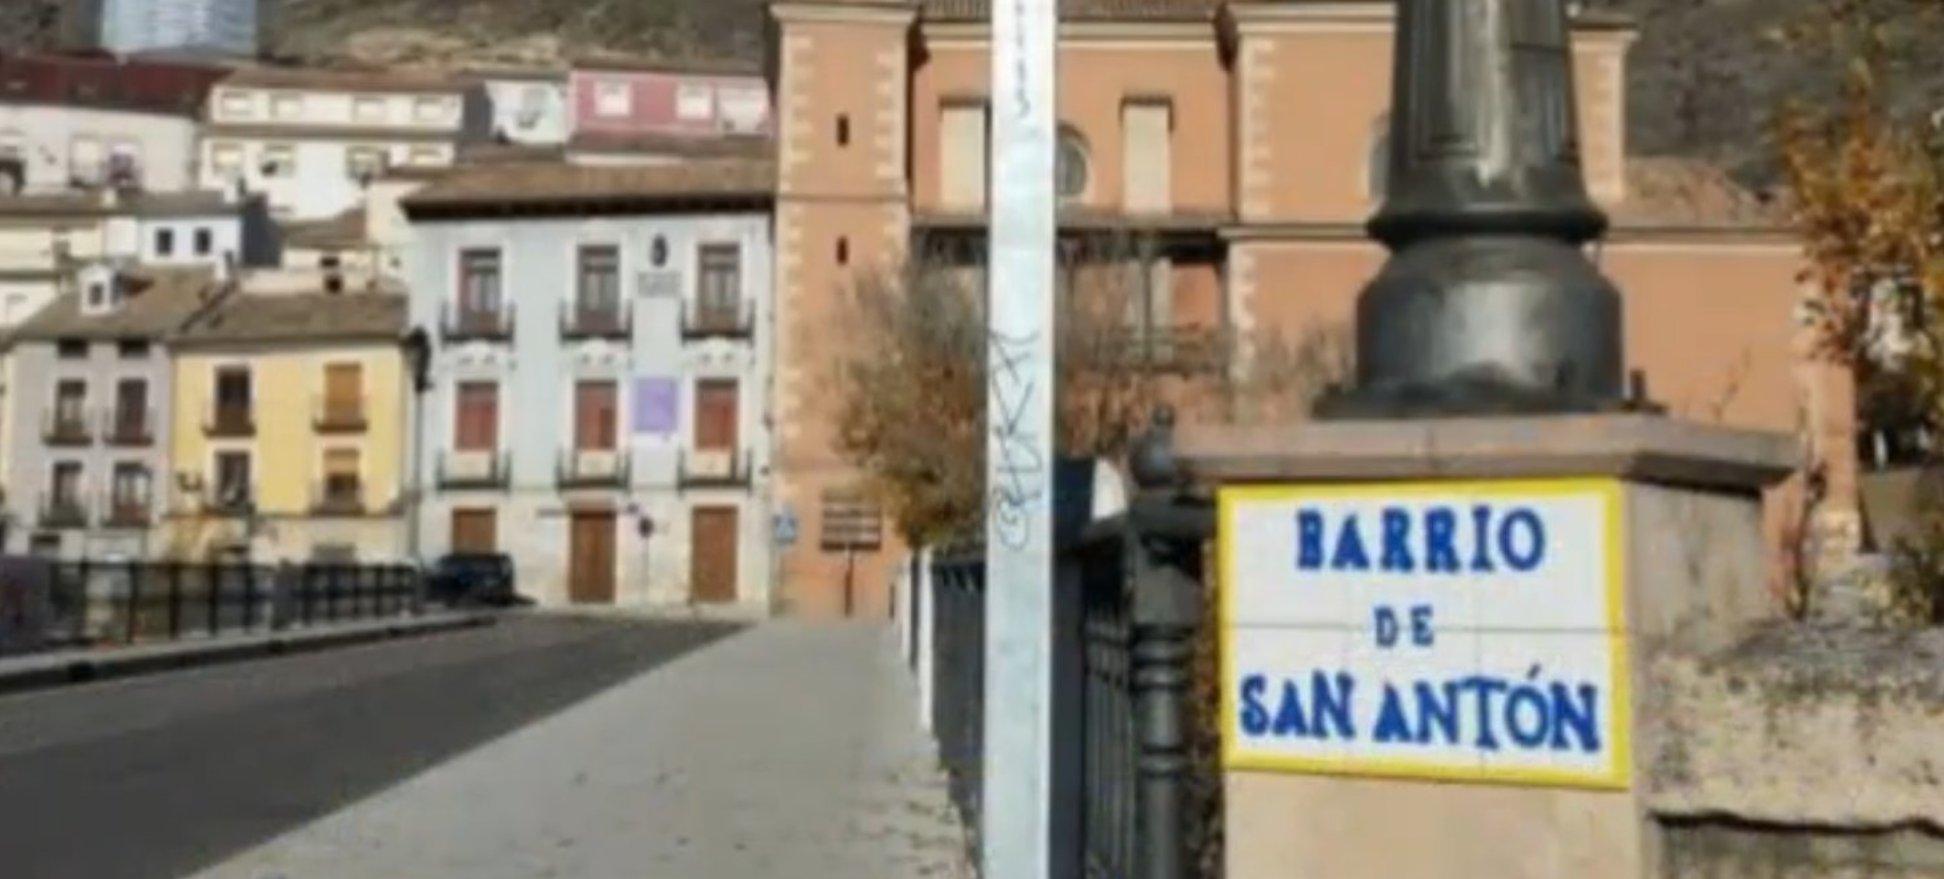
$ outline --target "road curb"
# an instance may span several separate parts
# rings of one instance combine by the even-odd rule
[[[496,624],[499,615],[488,612],[457,612],[427,616],[367,622],[327,628],[260,633],[207,641],[174,642],[95,651],[75,650],[0,659],[0,694],[5,694],[267,657],[325,650],[391,639],[419,636]]]

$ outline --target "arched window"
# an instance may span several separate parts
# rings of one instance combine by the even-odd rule
[[[1387,195],[1390,155],[1391,120],[1389,114],[1385,112],[1374,121],[1370,138],[1371,146],[1367,160],[1366,179],[1368,195],[1373,202],[1381,202]]]
[[[1077,199],[1087,191],[1090,177],[1090,158],[1085,138],[1076,128],[1062,124],[1058,130],[1056,160],[1056,193],[1061,200]]]

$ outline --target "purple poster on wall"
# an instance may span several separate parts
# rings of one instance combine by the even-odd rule
[[[679,407],[678,385],[675,379],[663,377],[637,377],[634,382],[633,410],[633,432],[638,435],[672,435],[677,431]]]

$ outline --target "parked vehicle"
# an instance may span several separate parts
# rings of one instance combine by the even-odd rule
[[[502,607],[532,604],[531,600],[518,594],[515,588],[515,576],[510,556],[503,553],[454,553],[441,557],[426,572],[426,594],[430,600],[452,606],[481,606]]]

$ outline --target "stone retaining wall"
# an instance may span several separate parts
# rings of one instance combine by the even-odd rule
[[[1780,626],[1762,629],[1722,652],[1699,657],[1667,655],[1654,662],[1650,686],[1642,688],[1645,802],[1658,825],[1662,876],[1701,879],[1873,879],[1880,877],[1944,877],[1944,630],[1897,632],[1810,626]]]

